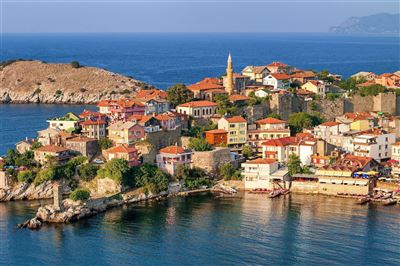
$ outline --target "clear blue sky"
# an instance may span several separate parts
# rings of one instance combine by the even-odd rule
[[[298,0],[214,0],[116,0],[83,0],[0,0],[2,9],[1,18],[3,32],[150,32],[325,32],[331,26],[336,25],[351,16],[362,16],[382,12],[399,13],[399,1],[393,0]]]

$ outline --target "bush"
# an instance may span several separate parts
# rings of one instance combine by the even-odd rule
[[[235,169],[231,163],[226,163],[220,167],[220,176],[225,180],[240,180],[242,179],[241,172],[240,170]]]
[[[89,181],[93,179],[96,175],[99,168],[98,166],[91,164],[83,164],[85,165],[81,165],[78,169],[78,173],[81,180],[85,181]]]
[[[80,68],[81,67],[79,62],[77,61],[73,61],[70,63],[72,68]]]
[[[37,88],[34,92],[34,94],[40,94],[41,93],[41,89]]]
[[[131,90],[127,89],[124,89],[124,90],[119,93],[122,94],[127,94],[131,93]]]
[[[144,187],[146,193],[150,192],[155,193],[159,193],[159,192],[167,190],[169,182],[170,176],[162,171],[154,165],[147,164],[141,165],[143,166],[133,168],[133,173],[135,181],[135,187]]]
[[[55,94],[56,96],[60,96],[64,94],[63,93],[61,90],[57,90]]]
[[[73,200],[75,201],[82,200],[86,200],[90,198],[90,191],[87,189],[79,188],[81,189],[76,189],[72,192],[71,193],[69,197]]]
[[[18,173],[17,178],[18,182],[29,183],[33,182],[34,178],[35,180],[36,175],[33,171],[27,170],[26,171],[22,171]]]
[[[129,181],[130,173],[130,168],[127,161],[118,157],[107,162],[104,166],[104,168],[99,169],[97,173],[98,174],[100,178],[109,178],[117,182],[122,185],[130,185],[130,179]]]
[[[202,186],[208,186],[208,187],[212,185],[211,181],[204,170],[200,168],[196,167],[191,168],[188,166],[183,165],[179,165],[176,172],[176,178],[179,180],[183,180],[184,182],[185,187],[189,189],[193,189],[198,188]]]
[[[103,138],[99,140],[98,139],[98,143],[101,150],[104,150],[109,148],[112,147],[113,144],[111,140],[107,138]]]
[[[56,169],[55,167],[49,167],[51,168],[41,170],[36,176],[34,180],[34,185],[37,186],[47,181],[55,180],[57,176]]]
[[[209,151],[213,149],[213,147],[205,140],[207,139],[199,138],[190,138],[189,143],[189,148],[190,148],[196,151]]]

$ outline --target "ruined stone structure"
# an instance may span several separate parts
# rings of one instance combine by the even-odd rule
[[[5,171],[0,171],[0,188],[7,188],[9,185],[8,177]]]
[[[53,203],[55,210],[61,210],[62,206],[63,197],[62,194],[62,186],[59,182],[55,182],[53,185]]]
[[[231,160],[230,154],[230,150],[231,149],[227,148],[218,147],[211,151],[195,152],[194,152],[192,156],[192,166],[201,168],[205,170],[207,172],[213,174],[217,173],[218,168],[227,163],[232,161]]]
[[[99,178],[97,181],[97,190],[101,195],[105,195],[109,194],[118,193],[122,191],[122,186],[113,180],[109,178]]]
[[[146,140],[153,145],[156,150],[158,150],[165,147],[178,144],[179,146],[180,144],[180,133],[181,129],[179,127],[175,130],[171,130],[169,131],[163,130],[156,132],[148,133],[146,136]]]

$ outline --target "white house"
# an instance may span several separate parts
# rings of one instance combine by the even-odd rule
[[[273,73],[275,74],[270,74],[267,76],[263,78],[263,85],[266,85],[271,86],[275,89],[277,89],[288,88],[290,84],[290,76],[284,73]]]
[[[277,184],[281,184],[285,181],[288,174],[287,168],[279,168],[279,164],[276,160],[272,159],[257,159],[245,162],[241,164],[243,169],[242,174],[245,186],[245,189],[251,190],[252,189],[272,189],[277,188]]]
[[[391,159],[396,160],[399,162],[400,162],[400,142],[395,142],[397,143],[392,144],[392,150]]]
[[[366,134],[360,135],[355,137],[353,142],[354,148],[354,155],[358,156],[367,157],[371,157],[377,161],[381,162],[380,161],[391,158],[392,146],[395,142],[396,136],[395,138],[395,133],[384,133],[380,134]]]

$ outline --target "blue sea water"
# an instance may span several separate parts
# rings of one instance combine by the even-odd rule
[[[45,226],[40,232],[15,229],[15,225],[33,216],[38,206],[31,202],[18,202],[0,203],[0,265],[193,265],[400,265],[400,207],[358,206],[352,200],[317,196],[297,195],[271,200],[263,196],[249,194],[235,199],[215,199],[209,196],[190,198],[179,198],[118,208],[90,219],[69,225]],[[257,65],[279,60],[304,69],[328,69],[333,72],[347,76],[358,71],[392,72],[400,69],[400,49],[398,37],[339,36],[324,34],[216,34],[3,34],[3,43],[0,60],[20,58],[43,60],[49,62],[67,62],[78,60],[81,64],[101,67],[139,79],[165,89],[176,82],[193,83],[207,76],[218,76],[224,72],[227,54],[232,52],[235,71],[247,65]],[[35,137],[37,130],[47,127],[46,119],[70,111],[79,112],[92,106],[52,105],[0,105],[0,155],[16,142],[26,137]]]

